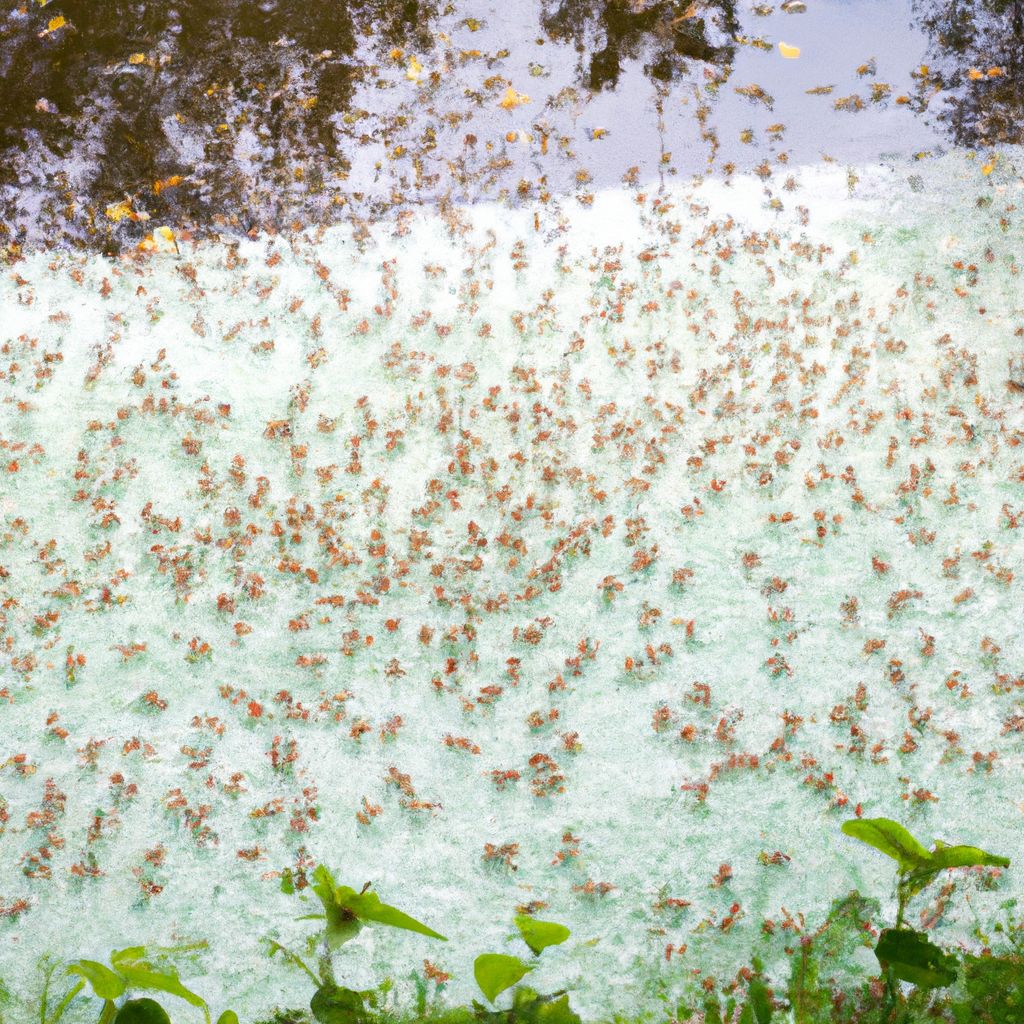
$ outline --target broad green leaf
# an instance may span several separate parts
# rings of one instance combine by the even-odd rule
[[[447,938],[394,907],[382,903],[378,896],[372,891],[357,893],[350,889],[343,889],[338,892],[346,894],[340,901],[343,907],[355,914],[356,918],[362,921],[369,921],[414,932],[447,942]]]
[[[331,908],[337,905],[337,893],[338,887],[329,869],[322,864],[317,866],[312,875],[313,880],[310,887],[320,900],[326,912],[330,912]]]
[[[518,982],[529,972],[533,970],[533,965],[525,963],[517,957],[500,954],[482,954],[474,961],[474,976],[483,994],[493,1003],[498,995]]]
[[[110,961],[116,967],[122,962],[133,962],[143,960],[146,954],[146,947],[142,946],[134,946],[125,948],[111,953]]]
[[[356,936],[362,927],[354,911],[345,905],[345,901],[351,896],[357,895],[354,890],[348,887],[339,887],[330,871],[324,865],[320,865],[314,870],[312,889],[323,905],[326,919],[325,933],[330,947],[336,949]]]
[[[291,870],[289,869],[285,869],[282,874],[280,886],[280,891],[285,894],[290,895],[294,894],[295,888]]]
[[[125,991],[125,985],[122,979],[113,971],[101,963],[89,960],[79,960],[69,966],[66,973],[79,975],[87,981],[97,997],[106,1000],[115,1000]]]
[[[933,944],[921,933],[910,929],[887,929],[882,932],[875,950],[878,960],[891,968],[896,977],[923,988],[937,988],[951,985],[956,979],[956,959]]]
[[[533,953],[537,955],[545,948],[562,943],[570,937],[571,933],[569,928],[561,924],[536,920],[526,915],[519,915],[514,918],[514,922],[522,937]]]
[[[361,993],[344,987],[328,984],[320,987],[310,1001],[310,1008],[315,1020],[323,1024],[358,1024],[366,1018],[366,1011]]]
[[[532,1006],[540,1001],[541,997],[537,991],[528,986],[524,985],[515,990],[512,999],[512,1008],[515,1013],[525,1012],[527,1008]]]
[[[1010,867],[1010,860],[1002,856],[991,854],[976,847],[959,845],[955,846],[950,846],[937,842],[931,856],[934,866],[939,869],[946,868],[972,866],[987,866]]]
[[[234,1011],[229,1009],[222,1012],[217,1020],[217,1024],[240,1024],[238,1016]]]
[[[205,1000],[184,986],[173,968],[158,970],[141,958],[145,951],[144,947],[133,947],[111,954],[111,962],[128,988],[159,991],[174,995],[197,1007],[206,1007]]]
[[[870,845],[898,862],[901,871],[924,867],[930,865],[932,855],[913,835],[897,822],[883,818],[872,819],[851,819],[843,824],[842,831],[846,834]]]
[[[568,994],[565,994],[555,1000],[545,999],[541,1000],[536,1010],[535,1019],[538,1024],[581,1024],[581,1020],[578,1014],[570,1007]]]
[[[121,1006],[113,1020],[113,1024],[171,1024],[170,1018],[161,1005],[153,1000],[148,998],[128,1000]]]

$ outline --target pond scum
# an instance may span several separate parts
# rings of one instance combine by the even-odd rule
[[[544,195],[518,209],[448,207],[362,228],[198,242],[164,233],[116,258],[36,252],[7,265],[0,283],[0,515],[0,972],[4,1023],[107,1020],[130,994],[119,1020],[161,1020],[150,996],[183,1022],[231,1005],[243,1020],[301,1021],[324,971],[300,914],[320,908],[351,943],[336,959],[337,984],[311,1008],[321,1022],[422,1015],[499,1019],[480,990],[532,1020],[892,1020],[1023,1021],[1017,896],[1022,834],[1024,381],[1019,155],[1007,148],[996,162],[962,153],[926,163],[792,170],[794,201],[765,203],[756,177],[654,189],[628,174],[620,189],[590,197]],[[899,914],[928,947],[913,979],[880,967],[873,949],[897,918],[890,863],[840,831],[844,822],[896,818],[925,841],[974,843],[1000,856],[945,865]],[[375,892],[450,940],[383,927]],[[499,960],[472,967],[483,952],[527,964],[515,996],[494,991],[519,969]],[[533,949],[541,922],[565,925],[573,939]],[[925,862],[903,850],[901,884]],[[193,1005],[158,951],[170,948]]]

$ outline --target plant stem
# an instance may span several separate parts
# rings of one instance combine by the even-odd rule
[[[85,984],[84,980],[77,983],[65,996],[52,1015],[45,1019],[46,1024],[53,1024],[61,1018],[67,1007],[83,988]]]
[[[48,993],[50,980],[55,969],[56,965],[52,965],[46,962],[43,988],[40,1000],[40,1024],[47,1024],[47,1015]]]
[[[285,958],[302,969],[308,975],[315,985],[319,988],[321,984],[321,980],[317,976],[298,955],[292,952],[285,947],[275,941],[271,940],[271,946],[276,950],[281,952]]]

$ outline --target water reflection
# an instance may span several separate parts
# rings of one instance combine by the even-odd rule
[[[735,53],[734,37],[739,31],[735,0],[717,0],[699,4],[690,0],[561,0],[557,3],[545,2],[542,13],[542,25],[552,39],[572,39],[581,55],[579,65],[581,81],[591,90],[597,91],[618,85],[624,60],[643,59],[645,73],[658,82],[671,82],[690,70],[694,60],[723,65],[731,62]],[[710,35],[718,36],[722,41],[716,45]]]
[[[276,0],[162,3],[145,0],[58,0],[42,9],[33,4],[9,10],[0,27],[0,69],[5,86],[0,125],[2,212],[11,234],[23,234],[29,217],[76,224],[86,236],[111,233],[103,212],[107,205],[144,193],[151,218],[197,220],[241,205],[266,203],[279,215],[303,206],[302,196],[319,191],[331,174],[343,175],[348,161],[337,145],[336,117],[347,110],[366,66],[356,55],[359,38],[370,38],[379,47],[402,46],[431,47],[436,2],[369,0],[300,5]],[[25,209],[25,195],[42,198],[42,210]]]
[[[975,146],[1021,143],[1024,136],[1024,0],[917,0],[916,13],[931,40],[932,72],[936,88],[943,94],[936,115],[957,144]]]
[[[938,125],[957,144],[1021,142],[1023,0],[917,0],[912,17],[931,50],[903,102],[897,86],[877,85],[882,101],[845,106],[809,75],[840,71],[820,64],[828,33],[860,16],[869,4],[822,2],[803,16],[766,2],[738,10],[736,0],[527,0],[439,5],[437,0],[344,0],[308,6],[282,0],[156,3],[147,0],[55,0],[9,7],[0,17],[0,76],[5,83],[0,130],[0,242],[68,239],[109,247],[143,236],[148,222],[246,230],[349,217],[372,192],[371,213],[398,202],[531,194],[525,170],[539,183],[586,182],[617,145],[587,149],[610,128],[638,151],[654,137],[654,171],[707,169],[709,144],[728,168],[760,113],[772,147],[757,159],[797,144],[795,122],[821,142],[811,158],[845,138],[887,140],[906,131],[893,113]],[[779,60],[777,35],[804,26],[810,39],[800,62]],[[737,109],[730,82],[746,97],[779,95],[787,111]],[[902,2],[875,0],[876,7],[901,20],[908,14]],[[858,121],[827,122],[824,117],[852,108]],[[612,119],[602,126],[579,117],[584,108]],[[729,81],[737,70],[756,72],[760,81]],[[720,111],[718,136],[708,128],[711,110]],[[850,53],[850,74],[865,55]]]

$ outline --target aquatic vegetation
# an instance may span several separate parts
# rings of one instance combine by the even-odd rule
[[[935,842],[929,851],[902,825],[885,817],[847,820],[841,830],[896,861],[896,917],[892,926],[879,928],[880,903],[855,891],[834,901],[822,924],[800,936],[799,949],[791,949],[790,977],[782,984],[773,982],[760,955],[753,953],[732,984],[718,991],[713,983],[687,983],[684,996],[668,1011],[671,1024],[698,1020],[705,1024],[769,1024],[785,1013],[796,1024],[913,1024],[931,1019],[960,1024],[1012,1024],[1024,1006],[1024,923],[1014,917],[1015,899],[1003,903],[1004,916],[990,930],[1002,939],[1002,948],[993,950],[990,937],[978,931],[986,946],[982,954],[938,948],[924,932],[906,926],[908,904],[948,869],[1009,868],[1009,859],[972,846]],[[281,874],[281,891],[301,898],[308,888],[323,910],[297,918],[324,922],[306,946],[317,958],[317,970],[276,940],[268,940],[269,950],[303,971],[316,986],[309,1012],[278,1009],[261,1024],[308,1024],[310,1013],[317,1024],[471,1024],[582,1024],[565,988],[544,995],[521,982],[536,970],[545,950],[564,944],[571,936],[570,928],[523,912],[513,918],[518,938],[533,954],[530,959],[506,952],[482,952],[473,960],[472,973],[489,1006],[474,1000],[469,1008],[429,1004],[419,975],[414,1012],[387,1001],[395,983],[390,975],[373,990],[356,990],[337,983],[333,955],[369,925],[381,925],[444,941],[441,934],[382,900],[365,885],[360,891],[339,884],[322,864],[307,872]],[[109,966],[92,960],[46,963],[39,1007],[39,1024],[57,1024],[84,989],[103,1002],[97,1024],[168,1024],[170,1017],[165,1007],[150,997],[128,997],[135,991],[163,992],[200,1009],[207,1024],[212,1020],[206,1001],[184,985],[167,959],[169,954],[207,948],[203,942],[165,949],[128,948],[112,953]],[[60,967],[62,977],[79,979],[52,1008],[49,995],[52,978]],[[872,945],[881,974],[865,976],[855,953]],[[427,977],[442,985],[450,976],[424,960]],[[235,1011],[223,1011],[216,1024],[240,1024]],[[497,1009],[498,999],[511,990],[506,1008]],[[11,998],[0,984],[0,1008]],[[663,980],[659,999],[671,1001]],[[617,1024],[633,1019],[617,1016]]]
[[[933,944],[923,931],[907,927],[906,915],[909,902],[948,869],[968,867],[1010,867],[1009,859],[972,846],[947,844],[938,840],[929,851],[906,829],[897,822],[884,818],[848,820],[843,826],[843,832],[873,847],[895,861],[897,865],[896,893],[898,904],[895,923],[881,932],[875,951],[886,977],[887,1004],[883,1013],[895,1016],[898,999],[896,980],[909,982],[921,989],[943,988],[952,984],[957,978],[957,958]]]
[[[535,969],[535,964],[514,955],[501,953],[482,953],[475,959],[473,969],[475,979],[481,991],[491,1004],[495,1004],[499,996],[509,989],[513,989],[511,1007],[502,1011],[491,1010],[476,1002],[473,1004],[479,1019],[487,1024],[514,1024],[518,1022],[533,1024],[580,1024],[580,1017],[570,1008],[568,992],[563,991],[542,995],[519,982]],[[522,940],[536,959],[547,948],[564,943],[571,935],[570,929],[563,925],[520,914],[513,919]]]
[[[186,946],[152,949],[137,945],[111,952],[109,966],[93,960],[81,959],[63,965],[62,977],[78,978],[54,1006],[50,1006],[51,981],[62,965],[52,961],[44,964],[44,983],[39,1002],[39,1024],[57,1024],[83,991],[102,1002],[97,1024],[168,1024],[169,1018],[162,1005],[149,997],[133,998],[130,993],[141,991],[167,993],[199,1009],[206,1024],[211,1024],[210,1009],[205,1000],[182,983],[177,971],[167,959],[170,954],[204,948],[206,942]],[[217,1017],[217,1024],[238,1024],[238,1016],[231,1010],[225,1010]]]
[[[313,970],[296,954],[274,940],[269,940],[271,955],[279,953],[290,963],[302,969],[317,987],[310,1001],[310,1008],[314,1018],[321,1024],[359,1024],[367,1017],[367,1004],[375,1006],[377,991],[359,991],[337,984],[333,954],[370,923],[416,933],[447,942],[444,936],[392,906],[383,903],[367,882],[359,891],[337,883],[329,869],[321,864],[312,871],[309,880],[301,875],[298,886],[289,870],[283,873],[281,891],[291,896],[308,887],[320,902],[323,912],[304,915],[299,920],[321,920],[325,923],[311,944],[318,953],[317,970]],[[382,990],[385,994],[390,986],[389,979]]]

